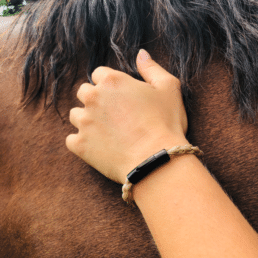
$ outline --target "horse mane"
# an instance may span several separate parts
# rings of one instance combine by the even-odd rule
[[[25,57],[22,76],[22,98],[20,102],[20,108],[24,108],[32,102],[38,100],[45,92],[45,102],[44,109],[46,110],[53,104],[60,117],[57,107],[58,97],[58,92],[66,87],[72,87],[78,73],[78,56],[84,54],[88,61],[85,67],[85,73],[92,84],[91,73],[99,66],[107,66],[111,56],[115,56],[115,61],[121,71],[125,72],[137,79],[142,79],[138,73],[135,60],[139,49],[145,47],[148,42],[146,32],[152,29],[155,35],[153,39],[161,46],[169,59],[169,72],[180,79],[182,86],[182,92],[186,110],[191,109],[191,79],[200,75],[212,58],[215,52],[222,54],[223,58],[230,64],[233,73],[232,90],[232,96],[240,111],[240,118],[246,121],[250,119],[255,122],[258,94],[258,5],[257,1],[251,0],[134,0],[128,1],[124,0],[47,0],[43,1],[34,1],[25,6],[10,28],[8,39],[21,16],[26,14],[22,27],[26,29],[22,36],[22,43],[19,49],[19,55]],[[60,85],[60,80],[66,78],[69,74],[72,78],[71,86]],[[31,70],[36,74],[37,83],[30,86]],[[46,103],[48,90],[52,91],[52,98],[47,107]],[[54,81],[49,86],[49,78],[52,74]],[[12,60],[16,60],[18,56],[12,55]],[[146,20],[151,17],[152,25]]]

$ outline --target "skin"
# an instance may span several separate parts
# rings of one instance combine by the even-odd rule
[[[185,137],[188,127],[187,118],[180,90],[180,84],[177,78],[170,74],[155,62],[143,51],[137,58],[138,71],[147,83],[139,81],[123,73],[107,67],[99,67],[93,72],[92,77],[95,87],[88,83],[82,84],[77,93],[77,98],[86,106],[82,108],[73,108],[70,112],[70,122],[79,130],[77,134],[71,134],[66,139],[66,145],[68,149],[77,155],[105,176],[118,183],[124,184],[127,175],[130,171],[144,160],[162,149],[168,149],[176,145],[190,144]],[[162,257],[258,257],[258,237],[256,233],[233,203],[203,165],[194,155],[188,154],[174,159],[154,172],[136,185],[133,190],[133,195],[136,203],[143,215],[157,245]],[[134,90],[130,91],[133,86]]]
[[[95,70],[92,75],[92,80],[98,86],[94,86],[88,83],[83,84],[78,91],[77,97],[86,106],[83,108],[73,108],[70,112],[70,120],[73,125],[79,129],[79,133],[70,135],[66,139],[66,144],[68,148],[79,156],[89,164],[100,171],[104,175],[115,182],[124,183],[128,172],[153,153],[153,148],[152,144],[163,140],[167,142],[166,147],[171,146],[168,140],[173,143],[179,139],[183,138],[187,130],[187,118],[181,95],[179,80],[165,71],[162,67],[157,68],[154,64],[147,68],[144,61],[150,56],[145,54],[142,60],[139,59],[138,65],[147,81],[147,83],[139,81],[119,71],[106,67],[100,67]],[[165,76],[157,80],[147,80],[149,72],[157,76],[162,72]],[[133,84],[134,91],[130,90]],[[98,157],[101,156],[102,163]]]

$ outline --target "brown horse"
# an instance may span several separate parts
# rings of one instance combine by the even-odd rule
[[[121,197],[121,186],[107,179],[68,150],[65,145],[65,139],[68,134],[76,133],[76,129],[69,123],[69,112],[71,108],[82,105],[76,97],[77,91],[81,84],[89,81],[84,69],[87,64],[87,54],[78,56],[79,67],[77,76],[72,88],[63,88],[59,93],[60,102],[58,107],[63,120],[63,124],[54,109],[50,109],[38,116],[44,104],[43,96],[20,112],[17,107],[22,96],[21,73],[26,58],[20,57],[13,67],[9,70],[9,60],[2,67],[0,81],[0,257],[42,257],[160,257],[157,249],[139,209],[128,207]],[[232,68],[223,55],[218,51],[200,75],[191,78],[192,98],[192,106],[188,114],[189,127],[187,137],[190,143],[204,151],[206,165],[253,227],[258,233],[258,150],[257,123],[239,122],[238,114],[231,96],[231,85],[233,78]],[[155,61],[168,70],[170,66],[166,53],[153,40],[154,32],[150,30],[147,34],[145,49],[150,53]],[[17,37],[21,29],[19,24],[8,41],[11,47],[17,42]],[[115,56],[110,55],[109,67],[121,70],[115,61]],[[37,85],[35,74],[31,73],[31,85]],[[0,56],[1,64],[8,53],[2,52]],[[69,83],[61,80],[61,86]],[[54,94],[49,89],[47,94]]]

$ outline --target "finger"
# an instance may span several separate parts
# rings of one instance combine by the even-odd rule
[[[66,137],[66,141],[65,143],[67,148],[72,152],[78,156],[81,157],[83,156],[84,150],[83,143],[81,139],[78,134],[71,134]]]
[[[167,71],[152,59],[148,52],[144,50],[140,50],[137,56],[137,64],[138,70],[143,79],[148,83],[155,87],[163,90],[167,90],[172,88],[181,90],[181,85],[179,80],[174,76]]]
[[[99,93],[95,86],[92,85],[88,83],[83,83],[85,84],[82,84],[77,92],[77,98],[87,107],[93,106],[96,102],[99,95]]]
[[[72,125],[73,125],[80,130],[85,129],[86,129],[86,126],[90,124],[93,121],[89,118],[89,114],[87,114],[87,112],[85,108],[82,108],[76,107],[70,110],[70,112],[69,119]]]
[[[99,82],[103,80],[103,78],[104,78],[113,72],[117,70],[114,70],[114,69],[107,67],[101,66],[97,68],[93,71],[92,76],[92,80],[96,85],[100,83]]]

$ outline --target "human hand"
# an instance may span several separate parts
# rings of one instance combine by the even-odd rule
[[[67,136],[66,141],[67,148],[101,173],[112,180],[119,183],[124,184],[127,174],[144,160],[162,149],[168,149],[177,145],[182,145],[189,144],[185,137],[188,125],[186,113],[181,93],[181,86],[179,80],[165,70],[154,61],[150,57],[147,52],[143,51],[138,53],[137,60],[137,65],[139,73],[146,82],[140,81],[122,72],[106,67],[99,67],[95,69],[92,75],[92,79],[96,86],[88,83],[82,84],[77,93],[77,98],[86,106],[82,108],[77,107],[70,110],[70,122],[80,131],[76,134],[71,134]]]

